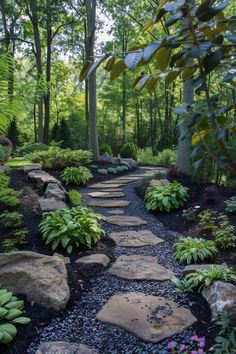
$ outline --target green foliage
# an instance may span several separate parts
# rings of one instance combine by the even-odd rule
[[[0,188],[0,203],[2,203],[6,205],[6,206],[13,207],[19,205],[20,201],[19,197],[20,199],[21,192],[15,190],[10,188]]]
[[[17,324],[27,325],[32,321],[27,317],[22,316],[24,311],[23,312],[24,306],[24,301],[21,301],[10,292],[5,289],[0,289],[0,342],[6,344],[10,343],[13,340],[17,333],[17,330],[15,326]]]
[[[214,228],[216,215],[218,213],[212,210],[206,209],[208,210],[203,210],[203,211],[199,213],[200,224],[204,230],[212,230]]]
[[[188,264],[196,263],[205,261],[207,259],[212,258],[216,255],[217,251],[214,241],[210,241],[199,238],[200,239],[190,237],[187,237],[183,238],[174,245],[175,250],[175,254],[174,255],[175,259],[181,263]]]
[[[4,172],[0,171],[0,188],[8,187],[10,183],[10,177],[5,174]]]
[[[167,167],[172,166],[176,164],[177,154],[175,150],[167,149],[162,150],[164,151],[158,152],[157,156],[155,156],[155,160],[157,165],[159,165]]]
[[[108,173],[108,171],[109,170],[100,168],[96,171],[100,174],[103,175],[107,175]]]
[[[165,211],[169,212],[174,209],[177,209],[184,205],[184,204],[188,198],[188,189],[176,181],[166,186],[160,186],[154,187],[149,191],[146,192],[145,196],[146,206],[147,210],[158,211]]]
[[[134,143],[127,143],[121,148],[120,152],[120,156],[123,158],[133,158],[131,159],[137,160],[138,154],[138,148],[136,144]]]
[[[69,199],[71,203],[73,206],[77,206],[81,205],[82,201],[82,197],[81,193],[76,190],[72,189],[69,192]]]
[[[226,266],[217,265],[215,266],[211,266],[207,269],[199,269],[194,272],[187,275],[185,277],[183,280],[181,280],[175,277],[172,277],[171,281],[175,284],[178,291],[186,291],[198,288],[200,291],[207,287],[209,287],[213,282],[218,281],[232,282],[236,282],[236,274],[233,269]]]
[[[27,158],[31,159],[34,162],[42,164],[43,168],[50,169],[62,168],[70,166],[78,166],[82,164],[87,164],[92,161],[92,152],[85,150],[79,150],[61,149],[57,147],[51,147],[46,151],[40,151],[32,153],[27,155]]]
[[[30,144],[25,144],[24,146],[20,147],[17,148],[17,153],[19,156],[23,156],[29,154],[40,151],[45,151],[49,150],[49,146],[45,144],[39,143],[32,143]]]
[[[235,214],[236,214],[236,197],[234,196],[232,197],[225,202],[226,206],[227,206],[225,210],[230,213]]]
[[[60,245],[67,250],[67,254],[71,254],[74,246],[78,248],[82,245],[91,248],[93,244],[96,244],[105,233],[98,221],[106,219],[101,215],[89,208],[80,206],[80,207],[69,209],[61,209],[54,212],[45,213],[39,227],[40,231],[42,232],[43,238],[46,244],[52,243],[52,249],[55,250]]]
[[[14,148],[20,146],[19,134],[20,134],[16,120],[17,119],[13,119],[10,124],[8,128],[7,136],[12,142]]]
[[[220,329],[215,339],[215,343],[213,347],[214,351],[214,354],[232,354],[236,352],[236,327],[233,327],[231,323],[231,317],[232,315],[226,311],[223,311],[220,316],[220,320],[215,323],[220,326]]]
[[[11,238],[7,238],[2,241],[2,246],[4,250],[4,252],[8,253],[9,252],[16,251],[17,249],[16,244],[14,239]]]
[[[81,167],[69,167],[65,168],[61,175],[62,179],[66,184],[73,183],[79,185],[84,185],[93,177],[89,169],[85,167],[79,166]]]
[[[2,245],[4,250],[4,252],[10,252],[15,251],[19,248],[18,247],[27,243],[28,230],[26,229],[17,229],[19,230],[15,230],[12,238],[7,238],[2,241]]]
[[[17,228],[21,226],[22,222],[23,215],[21,213],[17,212],[4,212],[4,213],[0,215],[1,221],[4,226],[10,228]]]
[[[113,154],[111,146],[107,144],[102,144],[100,147],[100,153],[101,155],[105,153],[107,153],[111,156],[113,156]]]
[[[118,166],[115,168],[116,172],[123,173],[124,172],[128,172],[129,170],[129,168],[127,166],[123,165],[122,166]]]
[[[111,167],[107,169],[108,172],[112,174],[117,174],[117,172],[118,172],[116,168],[113,168]]]
[[[70,130],[68,124],[68,122],[63,118],[60,123],[60,124],[57,129],[56,136],[55,142],[56,141],[60,141],[61,143],[61,147],[66,149],[71,147],[71,135]]]

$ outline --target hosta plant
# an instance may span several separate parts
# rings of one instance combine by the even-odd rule
[[[111,167],[107,169],[108,172],[112,174],[116,174],[117,172],[117,170],[115,168]]]
[[[73,206],[77,206],[80,205],[82,201],[82,197],[81,193],[76,190],[72,189],[69,192],[69,199],[71,203]]]
[[[106,169],[101,168],[97,170],[98,173],[102,175],[107,175],[108,174],[108,170]]]
[[[67,250],[70,255],[74,247],[79,247],[82,245],[91,248],[92,245],[97,243],[105,233],[98,221],[106,219],[101,215],[95,212],[91,209],[83,206],[75,208],[69,209],[60,209],[54,212],[50,212],[43,214],[43,218],[39,228],[42,233],[43,239],[46,244],[52,244],[52,249],[55,250],[60,245]]]
[[[20,324],[24,325],[29,324],[31,320],[27,317],[21,315],[23,315],[24,302],[17,299],[17,297],[13,296],[12,292],[10,292],[5,289],[0,289],[0,342],[5,344],[9,343],[13,340],[17,333],[16,324]]]
[[[200,292],[205,288],[209,287],[213,282],[217,281],[232,282],[236,282],[236,273],[233,269],[226,266],[220,265],[213,265],[206,269],[199,269],[194,272],[187,275],[185,277],[183,280],[181,280],[175,277],[172,277],[171,280],[175,285],[178,291],[188,291],[197,288]]]
[[[233,214],[236,214],[236,196],[232,197],[225,202],[226,206],[226,211]]]
[[[188,198],[188,189],[176,181],[166,186],[157,186],[146,192],[145,196],[146,206],[147,210],[158,211],[165,211],[169,212],[174,209],[178,209],[178,208],[182,207]]]
[[[61,175],[62,179],[66,184],[73,183],[79,185],[84,185],[93,177],[89,169],[85,167],[79,166],[81,167],[69,167],[65,168]]]
[[[205,240],[200,238],[184,237],[186,238],[183,238],[174,245],[175,251],[175,252],[174,256],[177,261],[181,263],[188,264],[188,265],[194,263],[201,262],[209,258],[213,258],[216,254],[217,253],[217,249],[214,242],[212,241]]]
[[[0,215],[1,221],[4,226],[10,228],[16,228],[20,227],[22,223],[22,219],[23,215],[21,213],[17,212],[4,212],[4,213]]]
[[[21,192],[15,190],[10,188],[0,188],[0,203],[2,203],[6,205],[7,206],[11,207],[19,205],[20,201],[19,196],[20,198]]]

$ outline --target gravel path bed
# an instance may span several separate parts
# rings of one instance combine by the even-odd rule
[[[200,296],[196,296],[192,299],[190,295],[178,293],[174,291],[174,287],[170,281],[157,282],[155,281],[129,281],[116,277],[105,272],[96,278],[92,280],[90,285],[79,297],[72,309],[63,312],[46,327],[39,332],[37,340],[30,346],[27,352],[29,354],[33,354],[41,341],[56,340],[83,343],[95,348],[100,354],[146,354],[150,353],[161,354],[167,354],[167,341],[157,344],[145,343],[126,331],[118,327],[104,324],[96,320],[96,315],[109,298],[110,296],[125,292],[136,291],[151,295],[162,296],[190,309],[197,318],[201,319],[201,313],[196,313],[196,309],[201,307],[203,301]],[[175,241],[179,238],[179,234],[168,229],[158,222],[156,217],[145,210],[144,202],[135,193],[135,181],[124,187],[125,197],[121,199],[131,200],[131,206],[123,208],[125,215],[129,215],[138,216],[147,221],[148,224],[137,228],[127,227],[120,227],[104,223],[104,227],[107,233],[131,230],[150,230],[158,236],[166,241],[158,245],[138,248],[130,248],[118,247],[114,248],[114,253],[116,258],[121,255],[128,255],[139,254],[148,256],[156,256],[159,263],[173,271],[177,276],[181,275],[182,267],[174,261],[172,246]],[[174,340],[183,343],[189,344],[189,339],[193,334],[195,328],[190,328],[181,335],[175,337]],[[107,216],[110,216],[105,212],[112,209],[100,208],[95,208],[95,210]],[[140,170],[135,173],[140,175]],[[89,189],[83,189],[84,193]]]

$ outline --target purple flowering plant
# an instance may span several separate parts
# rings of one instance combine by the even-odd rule
[[[205,343],[205,337],[199,337],[195,335],[191,337],[190,349],[189,350],[189,346],[185,344],[179,344],[173,341],[169,341],[167,345],[167,348],[171,354],[206,354],[205,350],[204,349],[206,344]]]

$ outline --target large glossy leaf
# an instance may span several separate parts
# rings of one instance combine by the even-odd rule
[[[182,72],[182,78],[183,80],[187,80],[187,79],[191,78],[197,69],[196,67],[192,66],[190,67],[186,67]]]
[[[213,45],[213,43],[209,41],[202,41],[197,45],[193,46],[193,48],[191,50],[191,56],[195,58],[198,58],[202,56],[202,55],[206,55],[209,50]]]
[[[183,13],[181,12],[179,12],[169,18],[166,22],[166,24],[165,22],[166,27],[170,27],[171,26],[181,19],[182,17],[183,19]]]
[[[176,1],[173,1],[166,3],[164,7],[165,11],[170,12],[175,12],[179,10],[185,3],[186,0],[180,0]]]
[[[206,74],[208,74],[216,68],[219,64],[222,58],[222,54],[218,51],[217,51],[210,54],[203,59],[202,64],[204,68]]]
[[[147,75],[147,74],[143,76],[139,82],[139,88],[140,90],[143,89],[150,77],[150,75]]]
[[[80,73],[79,77],[79,81],[81,82],[85,80],[88,72],[92,64],[93,63],[87,62],[86,62],[83,67]]]
[[[109,72],[111,71],[113,66],[115,63],[115,57],[114,56],[110,57],[107,61],[107,62],[104,68],[104,69]]]
[[[196,12],[196,17],[197,17],[199,21],[207,22],[208,21],[224,10],[228,5],[228,3],[226,2],[219,3],[217,6],[211,8],[212,0],[208,0],[204,2],[198,7],[198,8]]]
[[[158,80],[158,77],[153,77],[149,78],[149,79],[146,84],[145,87],[149,93],[153,91],[155,87]]]
[[[169,72],[165,78],[165,84],[168,86],[180,75],[181,71],[182,70],[177,69],[173,69],[173,70]]]
[[[156,56],[156,62],[159,70],[162,71],[166,70],[166,69],[168,66],[169,61],[171,52],[167,47],[161,47],[157,52],[155,58]]]
[[[135,88],[141,79],[142,79],[143,75],[139,76],[135,79],[135,80],[132,85],[132,88]]]
[[[121,59],[115,63],[112,68],[111,73],[111,77],[110,75],[111,80],[113,80],[119,76],[123,71],[126,67],[126,66],[123,59]]]
[[[140,61],[142,60],[143,56],[143,50],[141,49],[138,50],[130,53],[126,56],[125,60],[125,64],[128,68],[132,70],[136,68]]]
[[[150,44],[144,49],[143,54],[143,58],[146,62],[150,60],[161,46],[162,42],[162,40],[159,40]]]
[[[103,62],[110,56],[110,54],[106,54],[98,60],[92,64],[87,73],[86,77],[88,78],[91,74],[95,72],[102,63]]]

